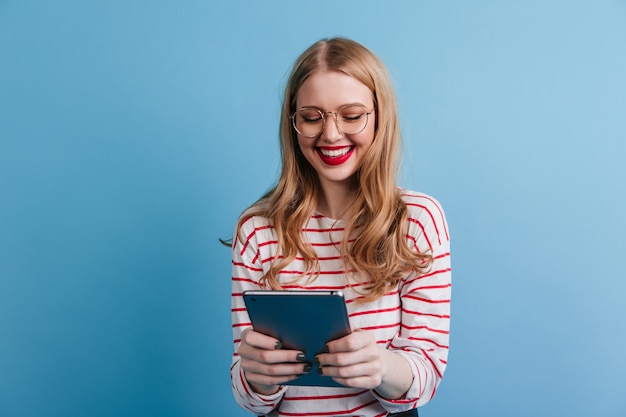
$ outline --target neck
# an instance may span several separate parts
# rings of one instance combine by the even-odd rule
[[[330,218],[338,220],[345,220],[343,217],[350,207],[354,200],[354,193],[353,188],[347,183],[322,183],[320,196],[319,197],[317,207],[318,212]]]

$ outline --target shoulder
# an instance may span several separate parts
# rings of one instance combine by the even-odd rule
[[[445,214],[442,206],[436,198],[424,193],[400,188],[398,191],[402,200],[406,204],[410,230],[416,228],[421,232],[435,234],[439,242],[449,240],[448,228]]]
[[[264,230],[273,229],[273,225],[270,219],[262,215],[250,213],[247,211],[240,216],[238,223],[238,234],[248,235],[252,233],[259,232]]]
[[[265,215],[266,211],[262,205],[255,204],[244,211],[239,217],[237,224],[237,228],[235,232],[238,240],[247,245],[252,241],[261,242],[274,239],[274,227],[272,221]]]
[[[429,212],[445,218],[443,207],[436,198],[424,193],[400,188],[398,190],[402,199],[407,207],[409,213],[414,213]]]

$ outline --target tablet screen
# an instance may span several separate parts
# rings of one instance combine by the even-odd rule
[[[291,381],[285,385],[332,386],[342,386],[328,377],[319,375],[313,358],[323,351],[327,342],[344,336],[350,333],[350,328],[344,296],[340,291],[282,291],[260,290],[244,292],[243,297],[254,329],[259,332],[276,338],[281,341],[283,348],[300,350],[305,353],[306,361],[312,363],[313,368],[311,372]]]

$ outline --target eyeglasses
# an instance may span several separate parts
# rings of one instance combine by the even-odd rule
[[[374,110],[368,111],[363,105],[357,104],[349,104],[341,107],[335,112],[329,111],[325,112],[315,107],[303,107],[294,112],[291,116],[292,124],[295,130],[301,135],[308,138],[317,137],[323,130],[325,126],[326,115],[331,114],[335,116],[335,123],[339,131],[348,135],[354,135],[363,131],[367,125],[369,116]]]

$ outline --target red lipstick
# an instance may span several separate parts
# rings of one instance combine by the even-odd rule
[[[354,146],[344,146],[340,147],[317,147],[317,153],[320,158],[325,164],[334,166],[343,164],[350,158],[355,148]],[[347,150],[345,153],[341,152],[343,150]],[[326,151],[326,154],[322,153]]]

